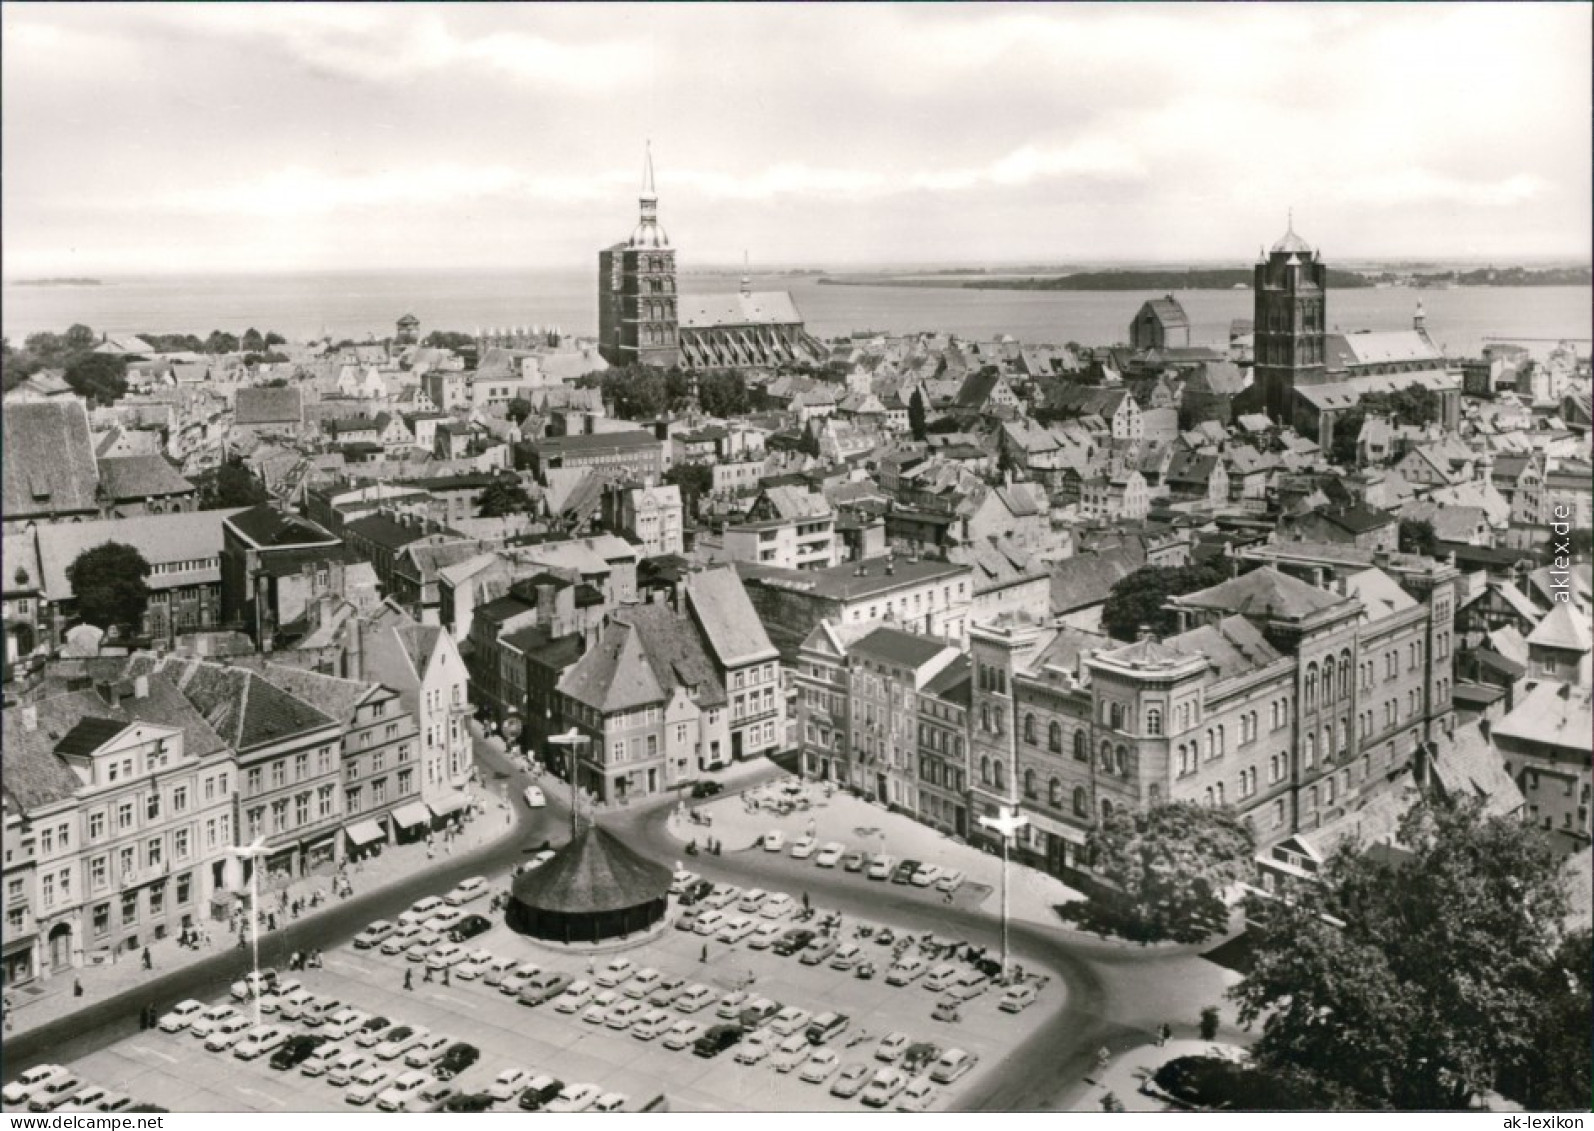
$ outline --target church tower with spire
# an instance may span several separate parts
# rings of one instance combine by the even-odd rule
[[[1260,388],[1266,413],[1274,422],[1293,424],[1295,387],[1326,383],[1324,341],[1326,310],[1326,267],[1319,254],[1294,232],[1292,214],[1287,232],[1254,267],[1254,384]]]
[[[639,365],[663,367],[679,364],[680,356],[675,253],[658,219],[658,204],[650,146],[645,155],[638,223],[628,239],[599,252],[599,342],[601,355],[613,366]]]

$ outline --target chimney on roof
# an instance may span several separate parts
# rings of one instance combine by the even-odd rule
[[[344,678],[358,681],[364,679],[363,670],[364,621],[360,616],[356,615],[351,617],[345,627]]]
[[[38,715],[36,705],[30,704],[21,707],[21,717],[23,730],[29,733],[36,732],[38,727]]]
[[[133,681],[133,695],[135,699],[147,699],[149,695],[149,681],[147,675],[138,675]]]
[[[1137,632],[1136,637],[1137,641],[1150,641],[1155,639],[1155,635],[1152,630],[1149,624],[1142,623],[1137,628]]]

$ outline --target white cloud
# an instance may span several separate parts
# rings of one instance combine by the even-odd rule
[[[1376,176],[1354,177],[1343,181],[1338,194],[1349,203],[1376,206],[1433,205],[1505,208],[1524,204],[1540,196],[1549,186],[1543,179],[1527,173],[1497,179],[1469,180],[1443,176],[1421,168],[1379,172]]]
[[[176,193],[167,201],[172,207],[210,214],[284,217],[325,215],[336,211],[404,206],[433,206],[459,200],[504,194],[522,183],[518,173],[502,166],[438,165],[340,176],[297,166],[230,184]]]

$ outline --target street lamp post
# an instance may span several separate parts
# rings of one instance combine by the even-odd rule
[[[997,833],[1001,837],[1002,849],[1001,925],[1001,972],[1003,982],[1007,978],[1010,954],[1009,941],[1009,849],[1012,838],[1029,822],[1015,807],[1004,805],[999,807],[997,817],[979,817],[979,823]]]
[[[257,1027],[262,1024],[259,952],[259,934],[260,918],[258,885],[261,859],[269,855],[269,849],[265,846],[263,838],[258,838],[247,847],[235,847],[230,850],[235,856],[252,860],[250,872],[252,934],[252,960],[254,980],[251,994],[254,1010],[254,1019]]]
[[[574,841],[579,832],[579,766],[578,749],[590,741],[589,737],[572,726],[566,733],[552,736],[548,739],[548,744],[561,746],[565,749],[569,772],[569,780],[571,795],[571,840]]]

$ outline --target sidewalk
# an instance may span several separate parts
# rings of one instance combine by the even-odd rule
[[[692,806],[713,819],[710,827],[671,816],[666,827],[673,836],[683,841],[717,838],[730,852],[747,848],[767,832],[779,829],[789,841],[805,834],[814,835],[821,844],[834,841],[871,854],[888,853],[899,860],[910,859],[963,871],[968,879],[959,902],[967,906],[966,895],[976,892],[982,911],[1000,913],[1001,857],[954,841],[933,828],[837,789],[828,799],[820,784],[785,776],[747,792],[746,797],[807,796],[811,809],[782,816],[762,809],[749,813],[741,793]],[[1062,925],[1055,907],[1084,897],[1059,879],[1015,862],[1009,869],[1010,917],[1052,927]],[[789,794],[790,786],[801,786],[803,794]]]
[[[196,949],[180,947],[174,936],[149,943],[151,970],[144,970],[141,951],[120,952],[109,965],[82,967],[9,990],[13,1004],[4,1033],[11,1038],[133,988],[156,975],[168,973],[236,946],[236,935],[225,922],[208,920],[201,923],[209,938]],[[387,846],[378,857],[346,866],[355,895],[363,895],[426,869],[429,860],[446,861],[457,853],[467,853],[502,836],[512,824],[513,813],[486,784],[468,786],[484,810],[465,819],[460,836],[446,843],[440,832],[435,837],[430,858],[426,841]],[[295,898],[306,902],[318,892],[322,895],[321,909],[301,911],[297,918],[282,910],[282,896],[275,891],[261,894],[262,912],[276,914],[279,927],[310,920],[337,904],[331,896],[332,875],[324,874],[298,879],[282,891],[290,907]],[[261,933],[263,962],[268,935],[264,922]],[[74,983],[81,984],[82,996],[74,995]]]
[[[1141,1089],[1164,1064],[1180,1057],[1197,1056],[1245,1058],[1245,1051],[1238,1046],[1218,1041],[1204,1041],[1196,1039],[1171,1039],[1163,1047],[1153,1043],[1137,1046],[1110,1060],[1105,1071],[1091,1072],[1088,1089],[1073,1109],[1082,1112],[1103,1112],[1102,1100],[1109,1092],[1119,1101],[1126,1112],[1155,1112],[1182,1111],[1186,1109],[1144,1093]]]

